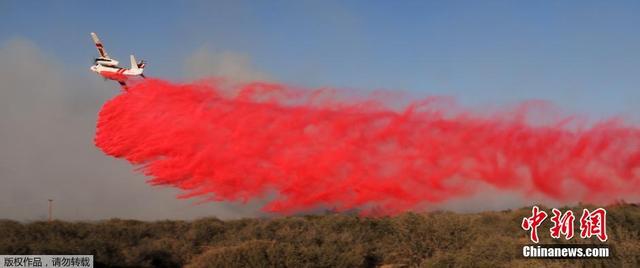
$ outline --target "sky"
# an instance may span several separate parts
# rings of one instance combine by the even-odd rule
[[[110,1],[108,5],[100,1],[2,1],[1,10],[0,42],[18,37],[33,41],[37,46],[64,63],[64,68],[88,77],[86,66],[95,53],[87,34],[92,31],[99,33],[111,54],[123,60],[132,51],[149,61],[149,75],[178,79],[184,77],[184,59],[196,50],[205,48],[218,53],[230,51],[246,55],[255,67],[278,81],[307,86],[329,86],[344,88],[400,90],[427,95],[451,95],[464,102],[493,103],[510,103],[527,99],[542,99],[552,101],[570,110],[595,116],[628,113],[640,99],[636,85],[640,82],[639,18],[640,4],[636,1],[460,1],[162,1]]]
[[[0,0],[0,92],[1,126],[0,179],[13,186],[0,189],[0,213],[16,219],[34,219],[33,213],[25,213],[22,204],[39,203],[44,191],[53,189],[61,203],[68,191],[59,186],[78,184],[91,188],[93,192],[122,191],[121,195],[105,196],[104,202],[113,202],[112,207],[97,209],[100,203],[89,193],[67,196],[68,204],[86,202],[94,205],[61,213],[70,219],[89,219],[109,217],[138,217],[144,219],[198,217],[216,208],[221,218],[255,215],[256,206],[207,205],[196,207],[185,201],[176,202],[172,191],[154,191],[124,163],[104,156],[92,145],[95,117],[102,103],[117,92],[112,84],[103,81],[88,69],[97,54],[88,33],[97,31],[110,55],[127,64],[128,53],[148,61],[146,75],[181,81],[213,76],[231,76],[243,80],[264,79],[307,87],[331,87],[342,89],[401,91],[417,98],[435,95],[451,96],[464,104],[479,106],[506,105],[533,99],[550,101],[568,113],[582,114],[596,119],[619,116],[638,121],[640,93],[640,2],[633,1],[109,1],[18,1]],[[157,204],[187,212],[177,215],[157,208]],[[68,162],[58,159],[52,152],[66,151]],[[83,159],[85,170],[67,171]],[[55,131],[66,139],[66,144],[50,137]],[[134,205],[119,200],[137,197]],[[89,174],[100,177],[100,184],[88,178]],[[43,144],[21,140],[31,136]],[[122,182],[136,182],[121,190]],[[53,178],[45,182],[41,177],[46,174]],[[62,177],[70,180],[59,184]]]

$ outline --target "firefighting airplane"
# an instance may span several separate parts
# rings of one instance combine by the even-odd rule
[[[123,68],[118,66],[119,62],[112,58],[110,58],[96,34],[92,32],[91,36],[100,56],[94,60],[94,65],[90,67],[91,71],[95,72],[102,76],[103,78],[117,81],[124,89],[127,89],[126,81],[131,78],[138,76],[145,78],[143,73],[145,65],[144,60],[136,62],[134,55],[130,55],[131,66],[129,69]]]

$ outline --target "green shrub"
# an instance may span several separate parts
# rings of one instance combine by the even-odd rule
[[[578,266],[613,266],[640,267],[640,207],[632,204],[617,204],[608,208],[608,243],[613,249],[613,257],[607,259],[561,260],[535,260],[518,258],[517,246],[530,243],[526,232],[520,228],[520,222],[532,212],[529,208],[498,212],[486,212],[470,214],[459,214],[448,212],[418,213],[405,213],[392,217],[363,217],[347,214],[333,214],[222,221],[212,217],[189,222],[181,221],[146,222],[115,219],[96,222],[64,222],[60,221],[23,223],[0,219],[0,254],[93,254],[96,266],[105,267],[247,267],[406,267],[518,267],[541,266],[555,267]],[[599,243],[596,239],[584,240],[579,238],[579,227],[576,219],[576,237],[570,241],[551,239],[546,231],[552,225],[549,219],[539,228],[542,243]],[[581,212],[574,208],[578,218]]]

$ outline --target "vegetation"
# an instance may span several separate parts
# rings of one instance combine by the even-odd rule
[[[519,258],[521,245],[530,243],[527,233],[519,227],[523,217],[531,216],[531,208],[509,211],[460,214],[445,212],[421,213],[405,213],[397,216],[375,218],[341,214],[298,216],[263,219],[248,219],[224,221],[213,218],[190,221],[169,221],[147,222],[115,219],[97,222],[64,222],[60,221],[23,223],[0,219],[0,254],[93,254],[97,267],[382,267],[487,267],[506,266],[511,267],[546,266],[555,267],[578,266],[614,266],[640,267],[640,207],[628,203],[608,207],[607,219],[609,239],[606,243],[614,249],[614,256],[606,259],[574,259],[556,260]],[[596,240],[579,239],[579,219],[581,208],[573,208],[576,215],[576,237],[569,241],[551,239],[548,233],[551,223],[548,218],[539,229],[542,243],[601,243]],[[549,214],[551,209],[544,208]]]

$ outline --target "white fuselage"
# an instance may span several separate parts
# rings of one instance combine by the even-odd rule
[[[126,82],[129,78],[139,76],[144,77],[143,73],[145,65],[144,61],[137,62],[134,56],[130,54],[131,68],[127,69],[118,66],[119,62],[117,60],[110,58],[101,42],[96,34],[92,32],[90,34],[100,56],[94,59],[94,65],[90,67],[90,70],[98,74],[107,79],[118,81],[122,86],[126,88]]]
[[[136,69],[128,69],[122,68],[115,66],[105,66],[98,64],[93,65],[89,68],[94,72],[95,72],[108,79],[124,82],[126,81],[128,76],[138,76],[143,73],[143,69],[140,68]]]
[[[117,60],[109,58],[101,57],[99,57],[94,60],[95,64],[96,64],[104,66],[117,67],[119,63]]]

